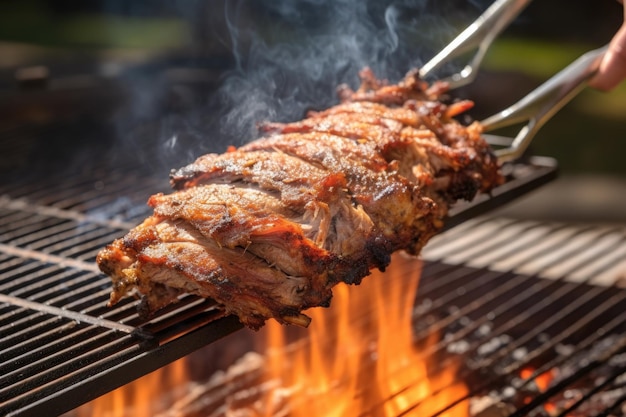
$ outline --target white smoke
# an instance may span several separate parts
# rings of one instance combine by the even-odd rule
[[[258,137],[257,124],[263,121],[292,121],[302,119],[307,110],[325,108],[337,102],[336,87],[344,83],[358,88],[358,71],[369,66],[378,77],[395,82],[411,69],[420,66],[458,32],[458,21],[471,22],[486,6],[472,2],[456,0],[209,0],[178,3],[182,14],[195,29],[194,51],[210,61],[216,50],[233,63],[222,74],[218,87],[203,104],[193,107],[190,111],[167,114],[160,120],[160,145],[163,155],[184,155],[189,161],[206,152],[222,152],[228,144],[238,146]],[[148,101],[159,96],[158,85],[139,84],[145,93],[138,114],[155,106]]]
[[[230,137],[234,144],[244,143],[256,137],[256,123],[265,120],[285,121],[301,119],[308,109],[326,107],[336,102],[335,88],[342,82],[357,87],[357,72],[368,65],[379,77],[395,81],[413,67],[420,65],[434,48],[429,49],[441,32],[453,32],[443,16],[437,17],[433,2],[422,0],[383,1],[321,0],[279,1],[256,1],[254,6],[245,1],[229,2],[224,11],[236,67],[227,77],[217,95],[219,103],[219,133]]]

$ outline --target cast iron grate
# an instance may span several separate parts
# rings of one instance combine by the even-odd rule
[[[458,378],[471,382],[468,397],[487,396],[514,406],[504,416],[546,416],[619,415],[626,398],[624,383],[626,376],[626,285],[626,228],[622,225],[575,225],[495,218],[470,221],[433,240],[422,255],[430,261],[425,271],[416,306],[416,321],[422,334],[439,331],[446,334],[434,349],[462,354],[467,369]],[[548,372],[553,373],[550,385],[540,392],[536,386],[537,379]],[[524,369],[529,373],[522,378]]]
[[[626,410],[626,229],[623,225],[571,224],[493,217],[481,217],[469,221],[435,238],[424,251],[425,262],[397,255],[386,273],[369,279],[383,279],[387,276],[408,289],[421,269],[420,287],[413,311],[413,340],[420,354],[411,365],[399,366],[395,373],[385,374],[385,380],[401,381],[386,398],[376,396],[377,362],[369,351],[360,352],[358,383],[334,380],[340,387],[343,382],[353,398],[372,397],[376,399],[359,416],[387,415],[392,408],[400,416],[436,416],[450,410],[454,416],[469,405],[471,417],[515,416],[554,417],[622,416]],[[325,401],[325,393],[305,384],[282,385],[289,382],[264,372],[264,366],[277,363],[268,352],[243,356],[233,367],[208,379],[190,382],[185,395],[157,416],[174,415],[188,417],[207,415],[218,417],[256,412],[270,397],[275,415],[290,415],[290,409],[315,401]],[[305,333],[279,353],[280,363],[291,363],[291,355],[304,346],[319,347],[320,340],[313,341]],[[375,328],[379,319],[374,306],[350,320],[350,328]],[[451,369],[457,369],[455,375],[425,398],[419,393],[425,389],[425,379],[440,380]],[[407,380],[407,366],[420,369],[422,361],[429,367],[428,377],[417,371]],[[467,391],[453,390],[460,382],[467,387]],[[323,343],[333,347],[336,342],[325,337]],[[448,402],[430,401],[439,396]],[[327,314],[340,314],[337,309]]]
[[[210,301],[187,296],[149,321],[141,321],[136,312],[136,301],[127,300],[110,309],[106,307],[110,286],[108,278],[99,273],[94,263],[96,254],[105,244],[122,235],[150,212],[144,203],[151,193],[168,190],[166,178],[156,179],[144,170],[122,161],[113,170],[105,154],[100,158],[92,158],[88,164],[61,170],[56,174],[17,176],[0,187],[0,415],[23,415],[60,414],[129,382],[241,328],[236,318],[224,316],[221,310]],[[511,170],[509,181],[491,196],[457,208],[449,222],[451,226],[519,196],[554,178],[557,170],[552,160],[534,159]]]

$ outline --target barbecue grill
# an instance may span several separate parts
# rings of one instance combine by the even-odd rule
[[[130,94],[116,83],[92,77],[87,84],[57,83],[58,88],[8,96],[6,102],[17,103],[29,114],[33,98],[53,105],[71,96],[78,103],[89,103],[80,120],[70,119],[56,107],[45,123],[3,121],[0,125],[0,172],[6,180],[0,186],[0,415],[31,416],[62,414],[214,342],[245,331],[235,317],[225,316],[214,302],[187,295],[149,320],[138,317],[136,300],[126,299],[112,308],[106,307],[111,280],[97,271],[94,258],[99,250],[150,214],[145,202],[149,195],[169,189],[166,170],[184,164],[151,154],[150,141],[119,149],[113,139],[118,133],[102,120]],[[621,224],[579,224],[507,217],[491,212],[555,179],[558,165],[551,158],[529,157],[506,166],[507,182],[491,194],[453,208],[443,233],[433,239],[423,251],[424,264],[414,311],[415,337],[418,342],[437,332],[442,338],[424,354],[443,366],[450,360],[461,358],[464,364],[458,377],[471,387],[467,397],[453,400],[438,412],[453,408],[465,398],[479,398],[488,403],[476,415],[547,415],[546,404],[559,406],[558,415],[621,415],[626,403],[626,312],[623,307],[626,296],[626,228]],[[556,369],[558,373],[544,390],[536,385],[541,376]],[[229,396],[250,387],[250,378],[231,385]],[[410,415],[420,404],[409,404],[399,415]],[[407,270],[416,267],[415,260],[399,260]],[[158,163],[137,163],[137,148],[143,151],[139,159]],[[181,415],[193,415],[196,410],[179,409]],[[94,105],[93,95],[107,98]],[[155,132],[148,128],[141,134],[148,137]],[[184,81],[197,87],[198,78]]]
[[[144,201],[149,194],[165,189],[166,183],[123,161],[113,171],[105,154],[98,153],[85,163],[91,168],[57,176],[33,175],[2,185],[0,204],[0,238],[1,366],[0,410],[3,415],[36,415],[65,412],[242,328],[235,318],[226,316],[210,301],[187,295],[148,321],[138,318],[135,300],[126,300],[112,308],[105,307],[111,285],[109,279],[98,272],[94,263],[96,252],[148,214]],[[470,360],[463,379],[481,381],[472,386],[476,395],[513,382],[516,371],[532,364],[536,375],[570,360],[611,336],[611,342],[589,356],[585,365],[545,392],[535,392],[532,400],[517,410],[514,415],[523,415],[580,380],[584,380],[625,352],[624,282],[625,234],[624,227],[591,225],[581,226],[479,215],[540,186],[556,177],[556,163],[551,159],[535,157],[509,167],[508,181],[491,195],[453,209],[446,232],[435,238],[424,251],[425,265],[415,309],[418,339],[433,331],[442,331],[446,335],[431,354],[462,351]],[[606,410],[617,410],[626,399],[623,384],[623,362],[600,382],[594,381],[586,387],[579,408],[601,395],[623,393],[606,404]],[[46,133],[52,141],[64,131],[59,127]],[[20,140],[19,129],[4,132]],[[490,343],[501,344],[490,351],[484,347]]]
[[[106,307],[110,288],[110,279],[100,274],[95,263],[95,255],[104,245],[123,234],[148,214],[145,197],[168,188],[166,181],[158,180],[123,162],[113,171],[97,165],[110,162],[97,152],[86,164],[90,173],[80,170],[73,174],[46,178],[36,175],[33,180],[19,181],[4,185],[0,202],[2,275],[0,300],[2,304],[2,412],[37,416],[44,410],[66,411],[164,365],[242,327],[236,319],[226,316],[210,301],[188,296],[147,322],[137,316],[136,302],[128,300],[113,308]],[[522,164],[511,170],[510,181],[488,197],[484,196],[473,203],[459,206],[451,215],[449,227],[493,206],[501,204],[554,178],[557,165],[550,159],[536,159],[534,163]],[[51,142],[60,131],[49,133]]]
[[[470,221],[436,238],[424,253],[425,260],[420,281],[420,288],[413,312],[415,344],[423,343],[434,334],[439,334],[438,342],[421,352],[433,366],[429,374],[434,378],[461,357],[463,365],[456,378],[467,382],[469,394],[450,399],[445,405],[426,414],[420,408],[425,401],[407,402],[397,415],[437,415],[452,410],[470,397],[472,416],[557,416],[623,415],[626,398],[624,383],[626,341],[623,305],[626,294],[624,287],[624,228],[591,226],[485,216]],[[268,382],[258,377],[264,361],[253,356],[243,358],[234,371],[195,386],[169,412],[173,415],[228,415],[223,404],[241,403],[250,407]],[[382,415],[386,404],[412,390],[417,390],[421,379],[416,378],[359,415]],[[411,271],[421,267],[415,260],[396,257],[391,267],[406,272],[402,278],[393,273],[393,279],[411,279]],[[363,326],[371,320],[367,310],[353,326]],[[276,415],[289,415],[288,407],[276,410]],[[549,385],[540,381],[547,375],[552,379]],[[497,230],[499,235],[492,239],[485,239]],[[447,385],[432,395],[445,392]],[[372,365],[365,360],[363,366]]]

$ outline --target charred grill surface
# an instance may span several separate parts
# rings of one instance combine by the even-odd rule
[[[426,85],[412,71],[398,85],[386,85],[366,70],[361,73],[362,85],[356,92],[340,86],[341,103],[325,111],[310,113],[305,120],[289,124],[267,123],[260,126],[264,137],[223,154],[209,154],[170,174],[174,193],[153,195],[148,201],[155,213],[122,238],[116,240],[100,252],[97,261],[101,270],[112,277],[113,283],[110,305],[137,291],[143,298],[142,309],[148,314],[172,302],[183,292],[213,299],[251,328],[259,328],[269,318],[306,327],[310,320],[301,311],[330,304],[332,287],[340,282],[356,284],[374,268],[385,269],[393,252],[401,249],[415,255],[441,227],[449,207],[458,199],[471,199],[479,192],[486,192],[502,182],[497,162],[481,135],[480,124],[462,125],[452,118],[472,105],[466,101],[446,105],[441,99],[445,84]]]

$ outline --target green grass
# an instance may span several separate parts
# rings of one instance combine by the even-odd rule
[[[622,176],[626,175],[626,81],[611,92],[602,92],[588,88],[583,91],[548,121],[541,129],[532,143],[533,153],[556,157],[563,173],[602,173]],[[523,74],[534,79],[539,83],[547,80],[585,52],[599,46],[595,45],[568,44],[544,42],[526,39],[509,39],[503,38],[495,42],[485,59],[483,68],[492,72],[515,72]],[[503,103],[503,107],[510,103]]]
[[[51,13],[31,2],[26,1],[0,4],[0,39],[7,41],[15,41],[46,46],[128,48],[171,48],[183,46],[190,38],[188,25],[183,20],[172,18],[140,18],[105,15],[75,14],[63,15]]]
[[[485,58],[483,68],[494,72],[501,71],[515,71],[536,79],[541,82],[550,78],[583,54],[597,46],[587,45],[543,42],[535,40],[523,39],[505,39],[496,41]],[[613,119],[621,121],[626,120],[626,81],[609,93],[590,89],[584,90],[572,103],[579,111],[595,117]]]
[[[190,39],[189,27],[184,21],[174,18],[139,18],[101,15],[75,14],[62,15],[48,12],[34,0],[0,2],[0,39],[44,46],[76,47],[92,50],[100,48],[134,48],[150,50],[174,48],[186,45]],[[626,175],[626,83],[609,93],[587,89],[547,122],[532,144],[534,153],[557,158],[564,172],[598,172]],[[492,46],[483,63],[483,70],[491,72],[516,72],[532,78],[537,84],[548,79],[584,53],[599,45],[573,44],[537,40],[526,37],[520,38],[500,37]],[[501,95],[501,103],[494,103],[502,109],[511,104],[505,91]]]
[[[486,56],[483,64],[484,68],[495,71],[518,71],[542,79],[546,79],[555,74],[585,52],[594,47],[590,45],[568,44],[557,42],[548,42],[524,38],[503,38],[494,42]]]

